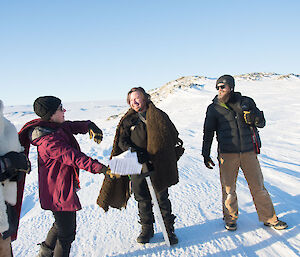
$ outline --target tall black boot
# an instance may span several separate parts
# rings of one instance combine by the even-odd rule
[[[150,239],[154,236],[154,233],[153,224],[142,224],[142,226],[140,234],[137,238],[137,242],[142,244],[149,243]]]
[[[174,226],[172,225],[173,226],[166,227],[167,233],[169,238],[170,244],[170,245],[174,245],[178,243],[178,239],[174,231]]]
[[[39,252],[37,257],[53,257],[54,251],[48,247],[45,243],[46,242],[42,242],[40,248]]]
[[[178,243],[178,239],[174,231],[174,221],[176,217],[177,216],[171,215],[171,218],[167,220],[164,220],[164,221],[166,228],[169,239],[171,245],[174,245]]]

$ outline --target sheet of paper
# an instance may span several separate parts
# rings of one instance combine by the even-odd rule
[[[128,150],[117,156],[112,157],[108,164],[112,172],[112,174],[126,175],[141,174],[142,166],[138,161],[136,152],[132,152]]]

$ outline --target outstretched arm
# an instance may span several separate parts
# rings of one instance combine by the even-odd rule
[[[106,166],[86,155],[80,151],[67,144],[62,140],[58,137],[52,136],[54,135],[49,135],[47,139],[42,143],[41,147],[45,148],[45,152],[50,159],[54,159],[66,165],[85,170],[94,173],[98,173],[105,172],[107,168]]]

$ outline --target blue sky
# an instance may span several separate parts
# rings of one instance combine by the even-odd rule
[[[18,1],[0,0],[0,85],[3,93],[1,98],[5,105],[32,104],[35,98],[42,95],[54,95],[59,97],[65,102],[119,99],[126,98],[127,91],[134,86],[142,86],[146,89],[156,88],[181,76],[200,75],[215,77],[228,73],[233,75],[251,72],[274,72],[283,74],[292,73],[299,74],[300,60],[300,1],[296,0],[248,0],[207,1],[195,0],[162,0],[158,1],[134,0],[93,0],[54,0]]]

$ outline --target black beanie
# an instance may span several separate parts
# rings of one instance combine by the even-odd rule
[[[219,77],[216,83],[216,87],[219,83],[224,83],[224,84],[229,86],[233,92],[235,86],[235,82],[234,78],[230,75],[224,75],[220,77]]]
[[[49,121],[52,115],[56,112],[58,108],[61,103],[61,101],[59,98],[52,96],[41,96],[43,97],[38,97],[35,101],[33,105],[35,113],[44,120]]]

